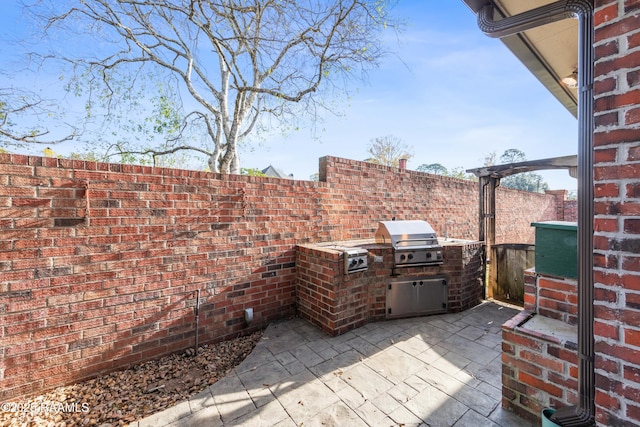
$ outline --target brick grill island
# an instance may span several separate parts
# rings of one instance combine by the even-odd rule
[[[376,244],[373,240],[360,240],[301,245],[297,246],[296,264],[297,270],[296,288],[297,310],[301,317],[318,326],[332,336],[339,335],[372,321],[387,319],[386,302],[387,285],[392,280],[432,277],[442,277],[447,280],[448,294],[445,312],[459,312],[470,308],[480,303],[483,297],[484,257],[484,243],[479,241],[468,241],[456,239],[441,240],[444,262],[440,265],[407,267],[394,269],[397,274],[393,275],[393,249],[387,245]],[[344,272],[344,248],[361,248],[367,250],[368,270],[349,274]]]

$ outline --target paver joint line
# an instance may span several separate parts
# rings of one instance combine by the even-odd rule
[[[186,401],[130,425],[136,427],[165,425],[169,427],[259,425],[271,426],[328,425],[372,426],[403,423],[409,425],[482,425],[503,427],[531,425],[501,408],[500,360],[501,350],[501,325],[519,311],[490,301],[465,312],[371,323],[337,337],[331,337],[300,319],[291,319],[273,324],[266,329],[261,340],[247,359],[208,389]]]

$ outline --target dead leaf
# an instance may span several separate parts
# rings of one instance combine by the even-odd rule
[[[39,406],[82,403],[88,405],[90,413],[65,413],[53,411],[39,413],[34,426],[84,426],[93,425],[115,427],[126,425],[163,410],[197,394],[238,365],[252,350],[261,338],[262,331],[254,334],[221,343],[199,347],[198,357],[186,357],[185,351],[136,365],[129,369],[113,372],[84,382],[56,388],[49,392],[27,399],[23,404]],[[0,412],[0,426],[11,425],[10,412]]]

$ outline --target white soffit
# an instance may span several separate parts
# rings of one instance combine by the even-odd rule
[[[570,74],[577,68],[578,48],[578,19],[566,19],[561,21],[548,24],[526,31],[520,34],[503,38],[503,42],[555,97],[575,116],[577,115],[577,90],[568,88],[561,82],[562,78]],[[512,16],[551,3],[557,0],[492,0],[501,15]],[[463,0],[471,9],[475,13],[490,0]]]

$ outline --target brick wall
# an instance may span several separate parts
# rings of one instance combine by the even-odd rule
[[[448,275],[449,279],[449,311],[462,311],[479,304],[483,297],[484,292],[485,272],[484,260],[486,259],[485,248],[483,244],[478,243],[462,245],[459,251],[454,245],[455,250],[451,251],[450,255],[446,252],[446,248],[443,256],[448,255],[448,260],[453,260],[454,267]],[[459,280],[457,274],[459,271]]]
[[[223,176],[203,172],[0,154],[0,399],[7,399],[90,377],[193,345],[195,292],[201,289],[200,342],[204,343],[242,334],[295,311],[295,244],[372,237],[380,219],[427,219],[441,235],[447,220],[451,237],[473,238],[477,236],[477,183],[330,157],[321,159],[320,174],[326,182],[311,182],[243,176]],[[501,189],[498,201],[505,215],[499,215],[500,239],[513,240],[530,232],[530,222],[551,219],[556,206],[553,197]],[[253,307],[255,322],[248,327],[243,321],[243,309]]]
[[[558,220],[563,221],[577,222],[577,200],[567,200],[568,190],[548,190],[544,193],[550,194],[556,197],[556,201],[557,211],[556,213]]]
[[[356,161],[328,157],[320,160],[320,180],[328,177],[334,188],[345,189],[339,194],[333,193],[333,207],[327,212],[329,220],[326,226],[335,228],[338,240],[348,240],[353,238],[370,237],[375,231],[378,220],[388,220],[395,216],[399,219],[426,219],[440,236],[444,235],[446,225],[450,237],[474,239],[478,237],[478,183],[470,181],[393,168]],[[556,219],[556,200],[553,196],[498,187],[496,194],[496,243],[533,243],[535,231],[530,225],[531,219],[537,217],[542,221]],[[340,228],[349,231],[340,236]],[[349,227],[344,227],[350,221]]]
[[[499,187],[496,192],[496,244],[513,243],[526,243],[533,244],[535,241],[535,230],[528,219],[532,217],[531,202],[538,204],[537,209],[544,221],[557,218],[557,206],[558,201],[555,196],[516,190],[507,189]]]
[[[595,297],[594,306],[595,316],[596,420],[599,425],[636,425],[640,423],[640,255],[640,107],[640,2],[632,0],[596,0],[595,24],[596,28],[595,103],[594,166],[595,216],[594,255]]]
[[[559,320],[570,325],[577,325],[578,304],[577,291],[577,281],[570,279],[536,274],[534,269],[525,271],[525,280],[524,309],[532,313],[536,313],[549,318]]]
[[[575,338],[568,340],[558,335],[557,321],[549,321],[541,315],[537,320],[543,320],[539,325],[533,325],[531,318],[532,313],[525,310],[502,325],[502,381],[503,407],[530,421],[539,423],[541,410],[546,407],[563,407],[577,404],[578,375],[577,360],[577,347]]]
[[[563,216],[562,216],[564,221],[568,221],[577,222],[577,200],[565,200],[563,204]]]
[[[1,272],[0,295],[2,368],[0,372],[0,389],[3,398],[41,390],[186,348],[194,343],[194,318],[195,290],[203,289],[200,340],[204,343],[249,330],[243,322],[243,308],[255,307],[257,324],[294,312],[293,282],[295,262],[294,242],[316,230],[307,218],[316,214],[313,206],[290,203],[298,193],[307,191],[305,183],[277,185],[263,179],[217,179],[214,175],[198,172],[6,155],[0,157],[0,207],[0,268]]]
[[[525,418],[539,423],[541,410],[547,407],[557,408],[577,404],[578,376],[577,359],[577,280],[538,274],[533,269],[525,270],[524,281],[524,310],[502,326],[503,352],[502,358],[503,370],[503,406]]]

